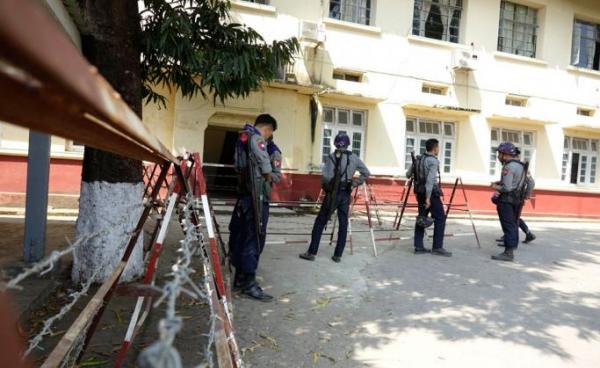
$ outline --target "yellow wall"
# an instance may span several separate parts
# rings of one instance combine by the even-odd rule
[[[539,8],[537,56],[531,59],[496,52],[501,0],[463,0],[459,44],[412,36],[413,0],[375,0],[371,27],[328,19],[329,0],[272,0],[268,6],[233,0],[233,18],[257,29],[268,42],[298,35],[300,21],[305,20],[325,24],[327,41],[318,47],[304,43],[294,68],[298,85],[272,83],[244,98],[215,104],[200,97],[185,99],[178,95],[170,95],[167,110],[151,105],[144,106],[144,121],[161,140],[176,153],[203,150],[205,128],[210,124],[239,128],[263,112],[273,114],[280,126],[274,137],[284,153],[284,167],[306,172],[320,165],[321,121],[317,123],[315,138],[311,143],[309,103],[312,94],[318,94],[321,105],[367,110],[364,149],[364,159],[375,174],[402,175],[404,170],[406,116],[416,116],[456,122],[457,129],[452,176],[462,176],[468,183],[489,183],[490,128],[495,127],[535,130],[536,154],[533,167],[539,187],[569,187],[560,181],[564,134],[600,139],[600,111],[590,118],[575,115],[578,106],[600,109],[600,72],[579,69],[570,66],[573,21],[575,17],[600,23],[600,2],[591,0],[514,0]],[[452,54],[458,50],[472,50],[479,58],[474,72],[454,71],[451,67]],[[24,133],[6,126],[0,130],[0,146],[26,144]],[[364,72],[362,83],[333,80],[333,68]],[[505,106],[506,94],[529,96],[527,108]],[[447,87],[447,96],[437,96],[420,92],[424,82]],[[56,141],[56,149],[65,142]],[[452,109],[469,110],[458,113]]]

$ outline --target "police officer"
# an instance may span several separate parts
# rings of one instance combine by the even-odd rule
[[[422,179],[417,178],[417,183],[421,182],[419,186],[414,186],[418,204],[418,213],[420,220],[415,224],[414,237],[414,250],[415,254],[421,254],[430,253],[441,256],[451,257],[452,253],[446,250],[443,246],[446,218],[443,204],[441,198],[443,195],[440,185],[438,156],[440,149],[438,140],[433,138],[426,141],[426,151],[419,159],[416,164],[418,165],[417,172]],[[431,250],[424,247],[423,241],[425,233],[425,228],[428,224],[423,223],[430,212],[434,221],[434,228],[433,245]]]
[[[528,226],[522,218],[519,218],[518,223],[519,228],[524,232],[526,236],[524,241],[522,242],[526,244],[527,244],[535,240],[536,238],[535,234],[533,234],[530,230]],[[498,246],[504,246],[504,236],[495,240],[498,242]],[[517,156],[516,159],[520,161],[520,155],[521,153],[518,147],[516,149]],[[530,174],[531,173],[528,173],[528,177],[532,180],[530,181],[534,183],[533,179]],[[530,189],[531,194],[533,190],[534,189]],[[525,199],[529,199],[529,196],[528,198]]]
[[[257,234],[257,229],[261,228],[258,232],[265,234],[268,211],[268,190],[272,177],[273,169],[267,149],[267,141],[277,128],[277,122],[273,117],[267,114],[262,114],[256,118],[254,126],[246,124],[241,132],[236,145],[234,158],[236,171],[238,175],[238,197],[229,227],[230,233],[230,239],[229,244],[232,264],[235,268],[234,288],[241,290],[243,295],[256,300],[267,302],[273,300],[272,296],[265,293],[256,281],[256,272],[260,255],[264,242],[264,235]]]
[[[302,259],[314,261],[318,251],[322,233],[333,211],[337,210],[339,227],[336,247],[332,259],[336,264],[340,262],[345,247],[348,223],[348,213],[352,189],[362,185],[371,173],[360,158],[348,150],[350,139],[346,133],[341,132],[333,139],[336,150],[327,157],[324,164],[321,181],[322,186],[326,194],[313,227],[311,241],[308,251],[299,255]],[[353,178],[356,171],[361,175],[357,178]]]
[[[497,201],[497,210],[504,235],[504,252],[490,257],[495,260],[510,261],[514,261],[514,251],[518,246],[519,239],[518,228],[518,214],[521,204],[519,192],[520,190],[519,186],[523,180],[524,168],[523,164],[517,159],[518,152],[515,146],[510,142],[502,142],[498,148],[498,157],[503,166],[501,178],[500,182],[493,182],[490,186],[498,192]]]

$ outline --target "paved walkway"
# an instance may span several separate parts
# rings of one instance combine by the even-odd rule
[[[278,299],[275,303],[265,304],[239,297],[235,299],[235,313],[238,336],[247,364],[252,367],[515,367],[600,367],[600,225],[579,223],[530,223],[539,239],[531,245],[522,245],[516,254],[517,262],[510,264],[491,261],[489,256],[499,250],[494,241],[500,231],[496,221],[478,221],[478,227],[482,241],[482,249],[478,249],[472,236],[448,238],[447,247],[455,256],[449,259],[425,255],[412,255],[410,240],[400,244],[380,244],[380,257],[373,257],[367,235],[355,236],[355,255],[346,254],[339,265],[329,260],[333,249],[324,243],[316,263],[298,259],[297,254],[305,250],[305,245],[271,245],[264,252],[260,272],[264,287]],[[271,226],[278,231],[309,231],[314,216],[274,218]],[[449,232],[470,232],[466,222],[458,221],[449,225]]]

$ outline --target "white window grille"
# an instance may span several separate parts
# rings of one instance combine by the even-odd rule
[[[323,107],[321,155],[322,158],[321,163],[325,162],[325,160],[334,149],[333,141],[336,135],[341,132],[345,132],[349,136],[351,144],[350,148],[352,152],[362,158],[364,153],[364,142],[366,122],[366,111],[332,107]]]
[[[413,117],[409,117],[406,121],[405,170],[408,170],[412,164],[411,151],[418,155],[425,153],[426,150],[425,145],[427,140],[431,138],[437,139],[440,143],[440,152],[439,156],[440,164],[440,170],[442,173],[451,174],[453,170],[455,152],[454,152],[456,137],[456,125],[452,122],[446,122]]]
[[[462,12],[462,0],[415,0],[414,4],[413,21],[413,35],[457,43],[459,42],[460,23]]]
[[[527,6],[506,1],[501,1],[500,16],[498,43],[498,51],[534,58],[536,54],[538,19],[538,10]]]
[[[496,128],[491,128],[491,141],[489,165],[489,172],[491,176],[499,175],[501,165],[497,158],[497,149],[500,143],[505,142],[511,142],[517,146],[521,151],[521,160],[530,162],[530,171],[534,172],[534,164],[536,148],[535,147],[535,133],[527,131],[515,130]]]

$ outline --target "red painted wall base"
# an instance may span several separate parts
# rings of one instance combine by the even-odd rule
[[[580,217],[600,218],[600,194],[542,190],[536,190],[535,199],[527,203],[523,214],[537,216]],[[27,157],[0,156],[0,206],[9,204],[14,205],[22,200],[24,205],[24,196],[26,184]],[[316,200],[320,191],[320,174],[292,174],[288,173],[284,175],[282,182],[275,187],[273,200]],[[70,194],[75,195],[79,194],[81,175],[81,160],[51,159],[50,184],[49,188],[51,194]],[[465,188],[471,210],[476,213],[489,214],[495,214],[495,207],[490,200],[493,191],[488,187],[466,184]],[[370,180],[373,189],[378,202],[401,202],[401,195],[404,185],[404,181],[384,178],[375,178]],[[458,191],[455,204],[464,203],[462,193]],[[445,184],[444,189],[448,201],[451,185]],[[76,201],[70,200],[65,205],[76,205]],[[411,195],[410,201],[414,202],[415,198]]]

